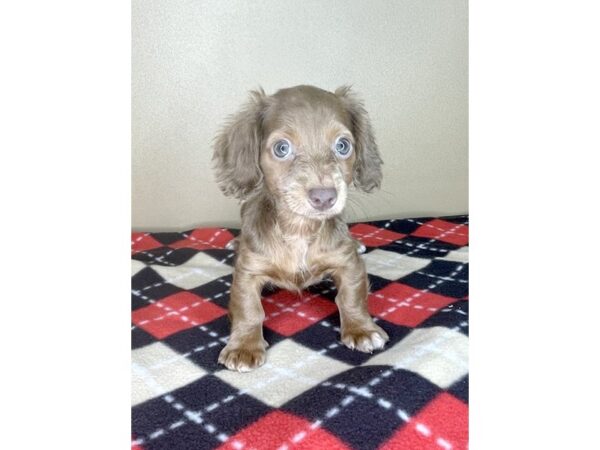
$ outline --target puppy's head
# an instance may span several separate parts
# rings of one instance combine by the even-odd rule
[[[348,188],[351,184],[368,193],[381,184],[381,160],[367,113],[362,104],[347,87],[338,88],[334,94],[311,86],[299,86],[279,91],[270,97],[261,90],[253,92],[249,101],[230,121],[216,139],[214,158],[218,182],[224,193],[242,199],[261,189],[267,189],[281,206],[300,216],[322,219],[341,213],[346,202]]]

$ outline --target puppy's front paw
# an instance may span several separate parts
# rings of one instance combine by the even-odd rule
[[[266,352],[264,347],[251,347],[237,346],[235,347],[228,345],[221,351],[218,360],[219,363],[224,365],[230,370],[234,370],[240,372],[248,372],[264,364],[266,360]]]
[[[373,350],[382,349],[389,338],[386,332],[380,327],[374,324],[367,327],[342,330],[341,336],[341,340],[344,345],[353,350],[355,349],[363,352],[372,353]]]

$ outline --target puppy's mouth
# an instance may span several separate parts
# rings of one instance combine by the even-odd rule
[[[337,215],[341,213],[342,208],[331,209],[324,211],[319,210],[314,208],[311,208],[308,212],[304,214],[305,216],[317,219],[326,219]]]

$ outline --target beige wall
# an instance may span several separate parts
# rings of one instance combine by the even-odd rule
[[[362,207],[347,211],[348,220],[467,213],[467,0],[406,0],[402,1],[314,0],[307,1],[133,0],[132,95],[132,189],[133,199],[132,222],[134,229],[161,230],[185,229],[200,225],[234,225],[239,223],[239,208],[235,201],[226,198],[219,192],[210,169],[211,141],[222,120],[245,100],[247,91],[261,85],[268,92],[299,84],[313,84],[331,91],[341,84],[353,84],[370,112],[385,165],[383,190],[371,195],[355,195]]]

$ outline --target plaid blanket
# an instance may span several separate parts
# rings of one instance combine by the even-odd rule
[[[264,289],[264,337],[270,344],[265,365],[249,373],[232,372],[217,364],[217,357],[227,340],[229,329],[226,309],[232,278],[234,253],[224,247],[239,231],[234,229],[204,228],[181,233],[132,233],[132,449],[286,449],[290,448],[359,449],[466,449],[468,436],[468,217],[462,216],[449,217],[378,221],[351,225],[350,232],[368,248],[364,254],[371,286],[368,308],[378,324],[391,336],[384,350],[366,354],[345,348],[339,341],[339,316],[334,301],[336,290],[330,279],[308,289],[300,295],[277,289]]]

